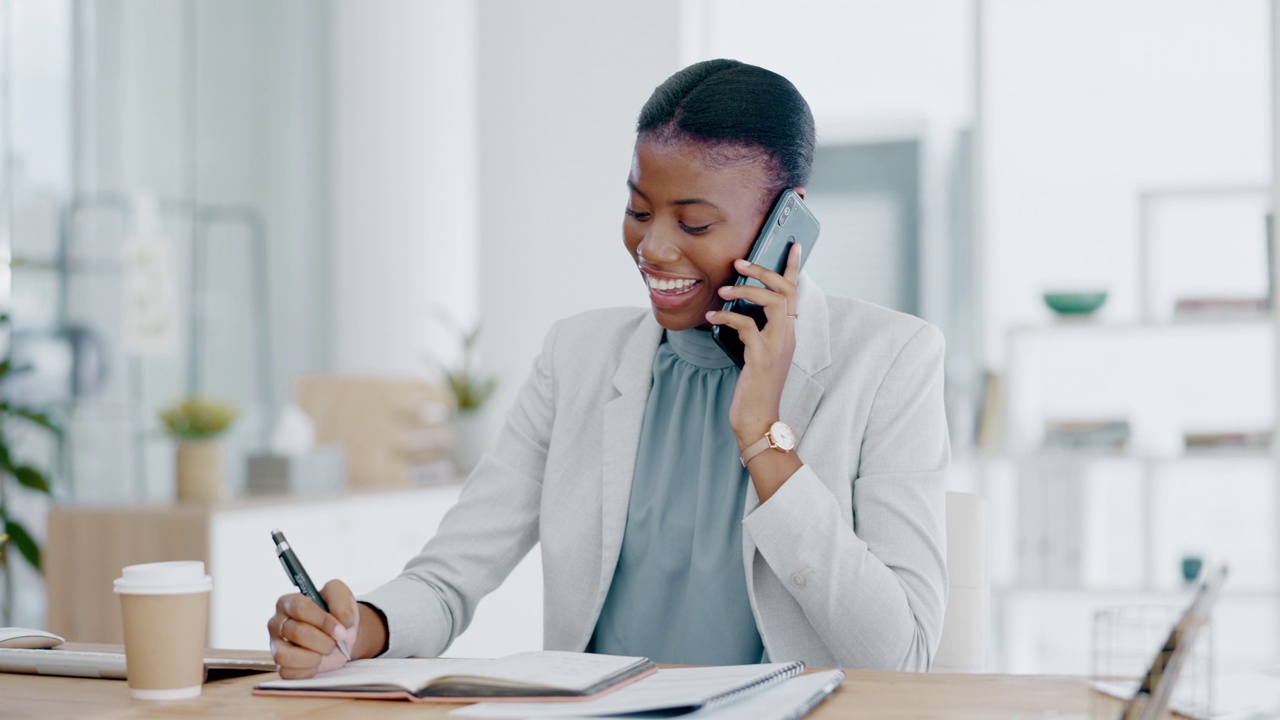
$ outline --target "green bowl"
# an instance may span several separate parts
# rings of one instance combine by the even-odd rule
[[[1043,296],[1046,304],[1057,313],[1064,315],[1086,315],[1095,311],[1105,303],[1108,295],[1107,291],[1098,291],[1096,292],[1045,292]]]

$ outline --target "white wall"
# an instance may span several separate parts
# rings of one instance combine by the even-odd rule
[[[677,0],[641,3],[603,3],[590,0],[537,4],[514,0],[488,0],[480,9],[480,306],[483,320],[482,361],[499,372],[501,383],[491,420],[505,413],[553,321],[587,309],[619,305],[647,305],[646,292],[622,244],[621,226],[637,114],[653,88],[679,68],[679,21]]]
[[[686,0],[687,11],[702,26],[699,42],[689,43],[690,61],[728,56],[773,70],[793,81],[814,112],[819,144],[916,138],[922,143],[921,186],[921,312],[926,318],[947,328],[951,271],[948,188],[957,133],[968,125],[972,116],[970,0],[864,0],[840,3],[821,0]]]
[[[960,452],[970,446],[980,370],[973,352],[979,344],[975,319],[978,309],[967,292],[972,283],[967,247],[966,208],[955,204],[968,193],[967,176],[967,148],[959,140],[973,119],[973,0],[860,0],[856,2],[830,2],[822,0],[684,0],[687,22],[685,61],[724,56],[760,65],[788,77],[807,99],[814,114],[820,146],[910,140],[919,146],[919,304],[914,311],[941,327],[948,340],[948,409],[953,448]],[[844,200],[827,206],[815,187],[814,208],[825,213],[825,232],[813,255],[820,265],[835,267],[846,254],[836,245],[843,237],[865,238],[873,245],[886,229],[876,218],[894,219],[896,211],[886,202],[888,213],[858,212]],[[861,277],[839,283],[818,279],[826,291],[879,301],[874,287],[856,285]]]
[[[77,4],[79,76],[74,95],[74,186],[67,193],[153,193],[165,200],[250,207],[260,212],[266,224],[270,304],[261,308],[251,290],[252,257],[244,228],[221,226],[210,233],[205,281],[206,307],[203,390],[236,404],[242,416],[232,432],[233,452],[257,444],[267,407],[260,407],[256,383],[254,318],[270,318],[274,367],[274,407],[291,394],[290,380],[298,374],[323,369],[328,362],[330,332],[324,301],[328,294],[328,6],[306,0],[226,0],[216,3],[123,1]],[[112,353],[108,391],[79,404],[72,428],[78,500],[166,499],[172,495],[170,443],[154,439],[155,411],[186,392],[186,301],[190,278],[187,264],[192,233],[188,215],[169,216],[165,224],[177,261],[179,336],[173,347],[144,357],[138,367],[139,398],[134,404],[130,386],[132,368],[123,348],[123,294],[120,279],[104,273],[75,275],[71,287],[72,316],[105,335]],[[114,212],[85,214],[78,237],[78,250],[97,257],[119,257],[126,226]],[[134,464],[133,441],[147,431],[145,473]],[[241,463],[229,464],[233,483],[240,474]]]
[[[1144,189],[1220,183],[1269,183],[1268,9],[1265,0],[1214,2],[1207,0],[1130,0],[1120,3],[1103,0],[989,0],[984,3],[984,170],[986,355],[998,366],[1003,364],[1004,332],[1010,325],[1044,321],[1048,316],[1039,294],[1050,287],[1103,287],[1112,291],[1101,316],[1115,321],[1138,318],[1137,193]]]
[[[702,47],[690,61],[723,55],[762,66],[786,76],[799,88],[814,112],[820,138],[837,132],[828,124],[855,123],[862,126],[929,124],[951,128],[969,120],[971,105],[970,1],[966,0],[861,0],[852,3],[818,0],[689,0],[689,4],[702,6]]]
[[[477,188],[476,4],[459,0],[426,3],[413,0],[336,0],[333,6],[333,291],[334,371],[423,375],[431,370],[429,357],[436,353],[452,359],[455,341],[437,318],[442,311],[468,325],[477,315]]]

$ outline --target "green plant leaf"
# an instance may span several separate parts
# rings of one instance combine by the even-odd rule
[[[188,395],[176,404],[160,410],[160,418],[170,435],[179,439],[203,439],[215,437],[226,431],[236,419],[236,410],[228,404],[197,395]]]
[[[7,471],[11,473],[13,468],[12,461],[9,449],[6,443],[2,440],[0,440],[0,469]]]
[[[58,436],[62,436],[62,429],[45,413],[28,408],[14,407],[3,404],[0,409],[15,416],[20,417],[45,429]]]
[[[24,526],[14,520],[6,520],[4,528],[9,537],[9,542],[15,546],[26,561],[37,571],[41,570],[41,552],[39,546]]]
[[[44,494],[49,495],[52,493],[51,486],[48,480],[42,472],[33,467],[24,465],[11,467],[10,471],[13,475],[20,485]]]

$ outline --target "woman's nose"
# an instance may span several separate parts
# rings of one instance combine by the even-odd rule
[[[638,248],[639,254],[645,258],[648,262],[658,264],[676,262],[680,256],[680,250],[677,240],[672,236],[670,231],[655,224],[643,238]]]

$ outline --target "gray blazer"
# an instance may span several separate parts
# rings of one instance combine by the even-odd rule
[[[763,506],[749,484],[743,519],[743,559],[753,612],[770,661],[803,660],[808,666],[927,670],[939,642],[946,602],[944,503],[949,446],[943,403],[943,340],[939,330],[919,319],[856,300],[825,296],[807,276],[801,276],[796,350],[782,398],[781,419],[796,431],[803,465]],[[437,656],[467,627],[481,598],[496,588],[534,545],[541,542],[544,579],[544,642],[547,649],[583,651],[591,637],[618,560],[654,357],[663,332],[648,309],[624,308],[589,312],[558,322],[550,332],[492,450],[482,458],[438,532],[397,578],[362,598],[385,613],[390,633],[388,656]]]

